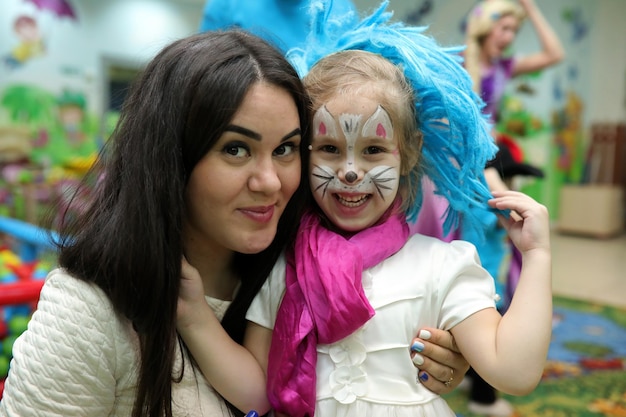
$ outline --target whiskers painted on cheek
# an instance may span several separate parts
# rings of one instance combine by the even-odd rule
[[[394,172],[393,167],[389,167],[385,169],[370,176],[375,187],[377,192],[384,201],[385,199],[384,191],[393,191],[393,187],[386,184],[390,182],[395,182],[396,178],[393,174]]]
[[[335,177],[334,173],[330,172],[321,167],[315,164],[315,168],[319,171],[317,172],[312,172],[312,176],[318,178],[323,181],[321,184],[314,188],[314,191],[318,191],[321,188],[323,188],[323,192],[322,195],[325,196],[328,188],[332,181]]]

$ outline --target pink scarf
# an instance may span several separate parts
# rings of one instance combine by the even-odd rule
[[[289,254],[287,261],[285,294],[277,315],[269,356],[268,371],[268,395],[270,403],[275,410],[293,417],[314,416],[316,392],[316,366],[317,358],[316,345],[333,343],[353,333],[375,314],[366,297],[362,285],[362,271],[378,264],[401,249],[408,239],[409,229],[403,214],[389,217],[384,223],[368,228],[348,238],[342,236],[322,226],[318,215],[310,212],[303,216],[296,241],[294,254]]]

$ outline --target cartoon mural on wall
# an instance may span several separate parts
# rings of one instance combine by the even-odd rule
[[[579,60],[588,55],[585,51],[588,46],[588,18],[583,10],[579,7],[565,7],[561,13],[561,20],[566,26],[568,33],[564,40],[568,42],[567,46],[568,54],[563,70],[558,78],[554,80],[552,88],[552,100],[554,104],[551,112],[549,121],[552,132],[551,141],[549,145],[550,155],[550,171],[549,182],[540,186],[536,184],[532,187],[528,187],[525,191],[536,194],[542,192],[551,203],[550,208],[553,213],[559,213],[560,189],[564,184],[576,184],[582,181],[585,169],[588,137],[583,120],[585,101],[584,102],[586,83],[581,78]]]
[[[8,54],[3,58],[4,64],[11,68],[15,68],[23,64],[29,60],[45,53],[45,45],[37,22],[33,17],[26,15],[20,15],[14,20],[13,29],[15,34],[19,41]]]
[[[97,151],[96,138],[98,131],[98,122],[96,117],[87,113],[85,96],[82,92],[65,89],[61,94],[56,96],[52,93],[35,86],[25,85],[13,85],[0,92],[0,106],[6,111],[9,116],[11,124],[27,127],[32,131],[29,139],[33,150],[29,157],[33,162],[47,166],[65,166],[72,163],[77,159],[89,157]]]
[[[562,180],[566,183],[574,183],[580,180],[582,156],[585,152],[581,149],[579,137],[582,126],[581,118],[583,107],[581,98],[571,90],[568,94],[563,107],[555,110],[552,117],[555,133],[555,143],[557,152],[556,159],[556,167],[562,174]]]
[[[48,204],[68,187],[68,183],[80,176],[93,162],[100,142],[97,117],[89,112],[83,81],[66,77],[58,80],[67,86],[44,87],[39,79],[21,78],[20,72],[42,71],[50,76],[57,77],[63,72],[49,67],[58,51],[51,50],[48,46],[61,23],[78,21],[76,12],[69,0],[13,0],[13,8],[7,8],[14,16],[4,22],[11,24],[12,44],[9,51],[0,51],[0,71],[5,71],[6,76],[0,86],[0,148],[2,155],[0,162],[0,215],[6,215],[33,223],[39,223]]]
[[[417,1],[413,9],[408,12],[406,16],[403,20],[408,24],[413,25],[422,25],[428,16],[431,12],[433,8],[433,0],[423,0],[418,5]]]
[[[556,166],[559,173],[561,183],[578,183],[581,179],[584,168],[585,158],[582,117],[584,104],[581,95],[576,89],[578,82],[579,69],[576,60],[572,60],[567,63],[567,90],[563,91],[561,86],[557,85],[553,91],[554,96],[559,99],[561,106],[553,110],[552,119],[555,131],[556,161]],[[569,38],[573,49],[578,47],[587,38],[588,26],[583,11],[578,7],[564,8],[561,18],[567,24]]]
[[[77,20],[73,7],[65,0],[23,0],[24,3],[29,3],[34,5],[38,11],[37,13],[20,13],[14,18],[12,27],[16,40],[14,45],[9,52],[3,52],[2,62],[7,67],[11,69],[15,69],[25,64],[30,60],[42,55],[46,53],[46,40],[40,22],[44,18],[43,14],[47,13],[51,14],[54,18],[62,18],[66,17],[73,20]]]
[[[584,11],[579,8],[566,7],[561,12],[561,18],[568,31],[561,36],[567,49],[566,59],[548,80],[543,72],[532,73],[515,80],[504,99],[501,111],[502,118],[497,127],[499,131],[512,135],[523,149],[525,160],[541,166],[546,175],[544,179],[534,179],[522,185],[521,190],[541,201],[550,209],[551,214],[554,218],[559,211],[560,189],[562,185],[579,182],[584,171],[586,142],[583,119],[584,103],[584,84],[579,77],[579,66],[576,59],[587,54],[582,52],[587,46],[588,26]],[[532,101],[538,95],[551,103],[549,112],[537,112]]]
[[[4,205],[4,213],[36,224],[40,218],[40,213],[54,197],[62,194],[90,167],[95,159],[98,148],[99,123],[96,117],[87,111],[86,100],[83,93],[66,89],[59,96],[35,86],[13,85],[0,92],[0,108],[9,116],[9,123],[5,126],[0,126],[0,149],[11,150],[12,154],[3,151],[3,157],[0,163],[0,205]]]

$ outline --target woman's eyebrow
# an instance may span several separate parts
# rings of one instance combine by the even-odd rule
[[[235,125],[228,125],[224,131],[228,131],[238,133],[258,141],[261,141],[262,139],[261,135],[253,131],[243,127]]]
[[[262,136],[256,132],[246,128],[240,126],[234,125],[228,125],[224,131],[228,131],[241,134],[254,140],[260,141],[262,140]],[[285,135],[281,140],[281,142],[289,139],[294,136],[301,135],[301,128],[297,128]]]
[[[285,141],[293,137],[301,134],[301,129],[299,128],[297,128],[295,129],[284,136],[281,140],[281,142]]]

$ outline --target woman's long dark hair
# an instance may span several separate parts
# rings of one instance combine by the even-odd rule
[[[260,81],[281,87],[291,94],[298,108],[303,138],[301,149],[302,165],[302,181],[280,220],[276,238],[270,247],[256,255],[237,254],[235,261],[241,281],[241,287],[222,321],[224,327],[236,342],[242,343],[245,326],[245,313],[281,252],[293,240],[301,210],[305,205],[309,195],[307,178],[309,133],[309,101],[298,75],[278,50],[259,38],[238,29],[194,35],[177,41],[164,48],[148,65],[134,84],[123,107],[118,125],[86,181],[96,184],[90,206],[78,217],[68,216],[58,229],[61,235],[59,264],[75,277],[95,283],[108,295],[118,314],[129,319],[139,336],[141,360],[133,416],[171,416],[172,369],[178,340],[176,329],[176,309],[180,282],[184,204],[183,193],[190,175],[195,166],[219,138],[239,107],[251,85]]]

